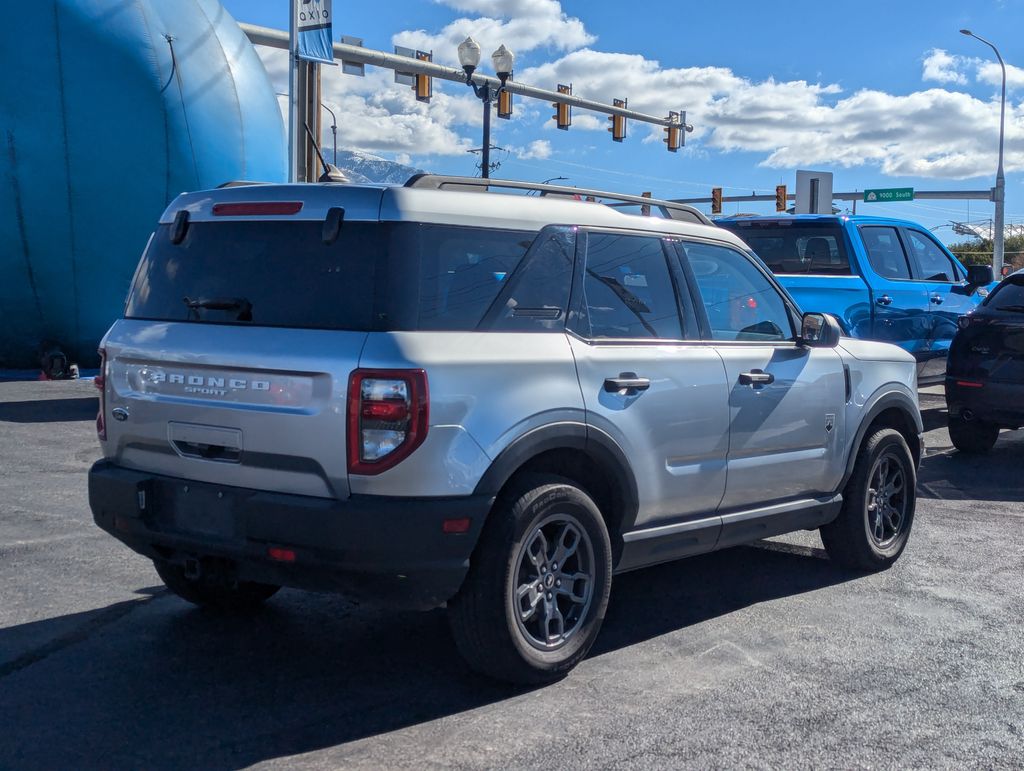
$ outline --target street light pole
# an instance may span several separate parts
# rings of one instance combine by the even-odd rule
[[[966,29],[960,29],[961,34],[972,37],[989,46],[995,54],[1002,70],[1002,77],[998,155],[998,162],[995,187],[993,192],[995,205],[993,233],[993,271],[997,279],[1001,276],[1004,259],[1004,221],[1005,183],[1003,166],[1006,87],[1006,71],[1005,64],[998,49],[994,44]]]
[[[512,72],[514,53],[502,45],[492,54],[493,66],[501,84],[496,91],[492,92],[489,84],[486,80],[481,88],[473,80],[473,73],[480,62],[481,52],[479,44],[469,37],[458,46],[458,57],[465,74],[465,82],[473,89],[474,93],[483,102],[483,138],[481,162],[481,178],[489,178],[490,166],[490,117],[492,99],[500,94]]]

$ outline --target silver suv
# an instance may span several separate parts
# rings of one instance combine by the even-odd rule
[[[446,604],[455,639],[470,667],[499,678],[533,684],[563,676],[588,653],[605,615],[613,574],[793,531],[818,528],[830,557],[846,569],[883,570],[900,557],[912,525],[922,429],[912,357],[893,345],[843,338],[831,316],[801,313],[770,273],[739,239],[684,205],[606,193],[463,178],[421,176],[400,187],[336,185],[238,185],[178,197],[164,214],[141,259],[124,312],[104,338],[98,429],[104,456],[89,472],[89,498],[97,525],[151,560],[171,591],[192,602],[225,610],[250,609],[284,586],[353,592],[397,605],[430,608]]]

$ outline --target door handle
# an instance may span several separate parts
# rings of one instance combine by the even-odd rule
[[[647,390],[650,386],[650,381],[648,378],[640,377],[635,373],[631,372],[624,372],[613,378],[606,378],[604,382],[604,391],[611,393],[623,393],[628,396],[635,395],[637,392]]]
[[[887,295],[882,295],[875,300],[876,304],[883,306],[890,306],[893,302],[893,298]]]
[[[941,295],[937,294],[931,294],[930,299],[931,303],[939,305],[943,303],[944,299]]]
[[[775,379],[773,374],[756,369],[749,372],[740,374],[738,382],[742,385],[749,385],[755,387],[761,386],[773,383]]]

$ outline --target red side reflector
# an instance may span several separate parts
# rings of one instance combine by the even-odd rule
[[[758,306],[756,299],[752,297],[748,297],[746,301],[746,306],[751,309],[756,309]]]
[[[968,381],[961,381],[959,380],[955,382],[958,386],[976,388],[980,388],[984,387],[984,384],[980,382]]]
[[[445,519],[442,524],[442,531],[446,534],[462,534],[469,531],[471,524],[471,519],[467,517],[462,518]]]
[[[269,547],[267,553],[270,559],[281,562],[295,562],[296,558],[296,554],[294,550],[278,547]]]
[[[221,203],[213,204],[212,213],[216,216],[248,216],[271,215],[290,215],[299,212],[303,206],[303,202],[286,202],[255,202]]]

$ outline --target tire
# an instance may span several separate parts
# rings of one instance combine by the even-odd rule
[[[459,651],[473,670],[500,680],[525,685],[546,683],[562,678],[586,656],[598,634],[606,612],[611,584],[611,548],[608,533],[599,509],[590,497],[569,480],[549,475],[528,475],[497,502],[489,517],[462,589],[448,604],[448,619]]]
[[[888,568],[899,558],[908,541],[913,521],[916,499],[916,467],[904,437],[894,429],[884,428],[871,433],[859,449],[852,474],[843,492],[843,504],[839,515],[834,521],[820,528],[820,534],[829,558],[846,568],[862,571],[880,571]],[[876,493],[880,488],[883,492],[882,500]]]
[[[228,613],[252,612],[278,591],[280,587],[275,585],[244,581],[230,582],[202,577],[194,580],[185,576],[184,567],[159,560],[154,560],[154,568],[168,589],[181,598],[198,606]]]
[[[990,451],[998,439],[999,429],[998,424],[978,420],[966,421],[962,417],[949,415],[948,428],[951,440],[955,448],[964,453],[971,454],[982,454]]]

